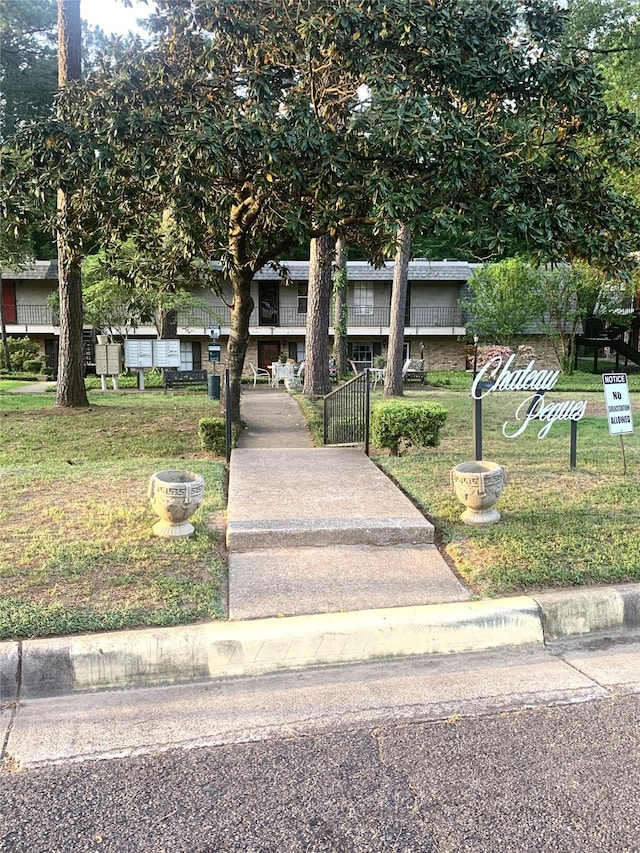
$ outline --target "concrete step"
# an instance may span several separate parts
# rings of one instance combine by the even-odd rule
[[[366,545],[347,545],[322,547],[280,548],[240,553],[231,552],[229,556],[229,615],[231,619],[254,619],[275,616],[289,616],[435,604],[468,600],[469,592],[454,575],[434,545],[381,547]]]
[[[231,459],[227,517],[227,545],[230,551],[242,551],[339,545],[424,545],[434,543],[434,528],[412,503],[362,451],[354,448],[235,449]]]

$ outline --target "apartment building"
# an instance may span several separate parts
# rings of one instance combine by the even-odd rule
[[[408,288],[404,333],[404,358],[423,358],[427,369],[465,369],[465,316],[460,304],[473,268],[467,262],[414,259],[409,263]],[[252,285],[252,294],[255,305],[250,321],[250,339],[246,361],[265,368],[284,354],[298,362],[304,360],[308,286],[308,261],[283,262],[289,272],[290,284],[285,285],[276,271],[266,267],[257,274]],[[361,368],[372,366],[376,356],[385,355],[388,343],[393,267],[392,261],[377,270],[365,261],[348,261],[347,268],[349,285],[347,331],[350,358]],[[57,287],[57,262],[37,261],[32,268],[21,271],[3,270],[3,304],[7,334],[14,336],[26,336],[39,342],[50,367],[55,368],[57,360],[58,334],[57,320],[47,300]],[[209,330],[214,324],[220,327],[221,358],[223,362],[230,328],[231,287],[224,285],[220,296],[202,288],[194,288],[198,306],[179,316],[178,330],[182,369],[212,369]],[[88,373],[94,369],[94,350],[96,334],[106,330],[86,326],[84,333],[85,357]],[[129,338],[156,338],[156,329],[150,326],[141,326],[129,333]],[[327,332],[331,344],[335,329],[331,324]]]

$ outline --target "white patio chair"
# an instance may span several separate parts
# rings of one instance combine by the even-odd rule
[[[263,368],[255,367],[253,363],[249,362],[249,366],[253,373],[254,379],[253,387],[256,387],[257,380],[259,376],[263,376],[267,377],[271,380],[271,375],[269,371]]]

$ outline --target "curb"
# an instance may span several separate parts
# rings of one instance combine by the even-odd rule
[[[0,643],[0,704],[78,693],[156,686],[212,679],[243,677],[318,666],[539,645],[552,640],[596,632],[640,629],[640,584],[480,601],[230,622],[217,622],[171,628],[151,629]]]
[[[543,643],[538,606],[531,598],[522,598],[460,603],[203,624],[174,628],[152,629],[34,640],[0,644],[0,701],[9,702],[84,692],[135,688],[202,680],[250,676],[317,666],[535,644]]]
[[[540,608],[542,625],[546,641],[587,634],[595,632],[631,630],[640,629],[640,584],[627,584],[618,586],[596,587],[545,593],[533,596]]]

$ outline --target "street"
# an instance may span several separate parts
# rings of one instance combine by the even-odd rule
[[[58,851],[434,851],[640,851],[640,778],[638,676],[640,644],[628,637],[618,642],[588,640],[551,649],[470,655],[335,668],[229,682],[40,700],[20,709],[3,709],[2,723],[9,728],[4,770],[0,775],[0,850],[15,853]]]

